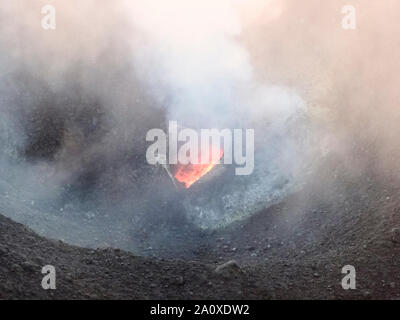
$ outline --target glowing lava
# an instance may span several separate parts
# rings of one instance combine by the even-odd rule
[[[224,152],[223,153],[223,149],[220,149],[218,159],[213,161],[212,158],[212,152],[210,152],[209,162],[204,164],[198,163],[200,164],[192,164],[190,163],[186,165],[178,164],[176,171],[174,176],[176,180],[184,184],[185,188],[189,188],[196,182],[213,169],[222,157]],[[199,155],[199,159],[202,157]]]

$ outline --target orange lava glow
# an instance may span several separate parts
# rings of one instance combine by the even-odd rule
[[[174,176],[176,180],[183,184],[184,184],[185,188],[189,188],[196,182],[213,169],[218,162],[222,158],[224,151],[220,149],[218,160],[212,162],[212,152],[210,152],[210,159],[209,163],[201,164],[202,163],[196,164],[192,164],[190,163],[186,165],[178,164],[177,169]],[[199,159],[202,157],[199,155]]]

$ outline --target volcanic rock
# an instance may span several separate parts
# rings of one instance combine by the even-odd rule
[[[236,272],[240,270],[240,268],[238,264],[235,260],[231,260],[219,266],[215,269],[215,272],[219,274],[226,273]]]

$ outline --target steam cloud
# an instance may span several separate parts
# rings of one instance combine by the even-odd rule
[[[285,121],[303,102],[290,100],[294,95],[288,90],[273,90],[258,83],[255,76],[249,53],[240,40],[243,18],[240,14],[244,8],[253,8],[260,9],[260,1],[249,2],[245,5],[237,1],[226,0],[220,1],[187,1],[175,0],[164,3],[154,1],[135,1],[132,9],[127,11],[139,35],[134,44],[135,69],[163,106],[167,108],[168,119],[181,121],[183,126],[204,128],[244,126],[260,116],[273,118],[271,122]],[[277,1],[265,1],[263,6],[276,5]]]

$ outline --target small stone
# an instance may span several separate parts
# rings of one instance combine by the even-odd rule
[[[400,243],[400,228],[393,228],[391,231],[391,239],[393,243]]]
[[[364,290],[362,293],[364,297],[368,297],[371,296],[371,292],[368,290]]]
[[[73,282],[73,278],[72,274],[68,273],[67,273],[65,277],[65,280],[68,282],[72,283]]]
[[[240,270],[240,268],[238,264],[235,260],[231,260],[217,267],[215,270],[216,273],[221,273],[227,271],[233,271]]]
[[[12,270],[18,272],[24,271],[23,270],[21,266],[17,264],[13,264],[12,266]]]
[[[38,269],[39,267],[37,265],[30,261],[26,261],[22,263],[22,268],[26,270],[32,271]]]
[[[93,265],[93,260],[91,259],[87,259],[86,262],[87,265]]]
[[[185,282],[183,277],[182,276],[178,276],[176,279],[175,283],[178,285],[183,285]]]

